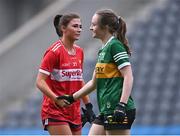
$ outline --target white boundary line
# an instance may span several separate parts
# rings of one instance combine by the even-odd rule
[[[19,44],[16,44],[21,41],[21,40],[27,36],[32,32],[35,30],[49,19],[49,17],[53,16],[54,15],[59,11],[66,7],[67,6],[72,2],[75,0],[58,0],[46,8],[41,12],[31,19],[21,27],[13,32],[8,36],[1,42],[0,43],[0,56],[4,53],[6,52],[13,47]]]

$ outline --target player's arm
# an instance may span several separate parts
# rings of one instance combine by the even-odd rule
[[[82,100],[84,104],[90,103],[90,100],[88,95],[84,96],[83,95]],[[85,82],[83,80],[82,87],[85,85]]]
[[[122,94],[120,100],[120,101],[116,106],[113,117],[114,121],[120,122],[118,121],[121,121],[121,123],[124,119],[126,115],[126,110],[125,108],[129,97],[131,93],[133,82],[133,77],[131,67],[131,65],[128,65],[120,69],[120,71],[124,79],[123,83]]]
[[[71,104],[75,101],[87,95],[93,91],[95,90],[96,86],[96,84],[95,71],[94,72],[91,80],[87,83],[79,90],[72,95],[67,95],[59,96],[58,99],[64,99],[68,101],[69,103],[70,104]],[[86,99],[86,101],[87,101],[86,97],[84,100]]]
[[[51,99],[52,100],[57,104],[58,104],[58,106],[62,107],[64,104],[65,106],[64,101],[65,100],[57,100],[57,96],[49,87],[46,82],[46,80],[48,76],[49,75],[47,75],[43,73],[39,72],[37,76],[36,83],[37,88],[39,88],[41,92]]]
[[[90,100],[88,95],[84,96],[83,95],[82,100],[84,104],[90,103]]]
[[[96,86],[96,84],[95,71],[93,73],[92,79],[85,84],[81,89],[73,94],[73,99],[76,100],[83,97],[87,95],[93,91],[95,90]]]
[[[128,100],[132,90],[133,82],[133,76],[132,72],[131,65],[127,65],[129,66],[126,66],[121,69],[120,70],[121,73],[124,79],[123,83],[122,94],[120,100],[120,102],[122,102],[126,104]]]
[[[47,96],[54,101],[55,101],[56,97],[57,97],[56,94],[53,93],[53,92],[49,87],[46,82],[46,80],[48,76],[49,75],[47,75],[43,73],[39,72],[37,76],[36,84],[37,88],[39,88],[41,92],[45,94]]]

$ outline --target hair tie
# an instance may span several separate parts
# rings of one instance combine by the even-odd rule
[[[121,16],[118,16],[118,20],[117,23],[120,24]]]

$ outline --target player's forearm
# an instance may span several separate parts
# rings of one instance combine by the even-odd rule
[[[120,100],[120,102],[127,103],[128,100],[130,95],[131,95],[132,88],[133,84],[133,76],[131,75],[127,76],[124,77],[123,87],[122,94]]]
[[[76,100],[83,97],[84,96],[88,95],[90,93],[94,90],[95,90],[96,85],[95,84],[93,81],[94,80],[91,80],[86,84],[77,92],[73,94],[73,98]]]
[[[47,96],[51,99],[55,101],[57,96],[54,94],[47,84],[43,79],[39,79],[36,81],[36,85],[38,89],[39,88],[41,92]]]
[[[88,95],[84,96],[83,95],[82,100],[84,104],[90,103],[90,100]],[[84,80],[83,79],[82,86],[82,88],[85,84]]]
[[[83,95],[82,100],[84,104],[90,103],[90,100],[88,95],[84,96]]]

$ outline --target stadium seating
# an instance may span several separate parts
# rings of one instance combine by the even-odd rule
[[[177,53],[180,52],[180,42],[179,38],[180,34],[180,23],[179,25],[180,17],[179,18],[180,10],[180,1],[176,0],[171,0],[173,1],[168,1],[166,7],[163,9],[157,9],[152,12],[151,17],[144,22],[137,22],[135,29],[132,33],[129,34],[129,40],[132,45],[133,50],[132,61],[133,68],[135,80],[133,92],[138,108],[136,124],[140,125],[167,125],[171,124],[175,125],[180,123],[180,118],[177,117],[179,112],[178,108],[180,104],[179,98],[180,90],[179,80],[180,74],[179,68],[180,64],[180,58]],[[171,108],[174,107],[174,109]]]

